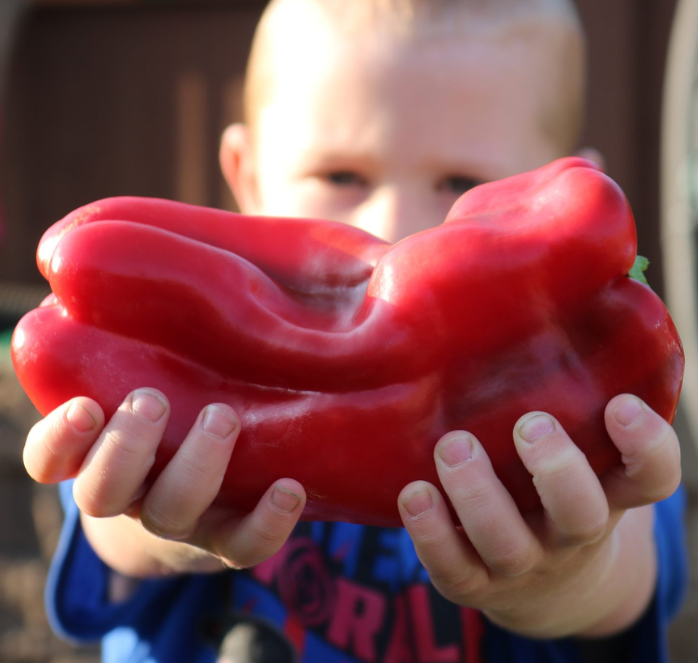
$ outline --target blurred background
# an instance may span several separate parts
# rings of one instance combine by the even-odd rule
[[[20,456],[24,439],[37,414],[16,383],[9,358],[9,337],[20,314],[38,304],[48,291],[36,269],[34,255],[42,231],[71,210],[99,198],[117,195],[155,196],[233,210],[234,203],[219,172],[217,161],[218,140],[225,125],[241,118],[240,92],[252,31],[266,2],[257,0],[0,0],[0,663],[97,663],[98,649],[76,650],[52,636],[43,613],[42,593],[48,563],[58,535],[61,516],[54,489],[34,485],[24,473]],[[588,34],[590,57],[588,115],[583,144],[598,148],[605,155],[608,173],[624,188],[636,215],[640,253],[650,258],[649,281],[653,288],[683,312],[693,315],[692,289],[684,300],[674,293],[677,276],[664,277],[673,254],[665,238],[666,194],[662,194],[662,174],[663,138],[671,128],[674,142],[691,154],[693,117],[690,94],[675,102],[673,113],[689,119],[667,121],[666,74],[673,25],[682,22],[686,46],[672,59],[686,63],[677,86],[693,91],[698,12],[694,24],[674,20],[678,5],[697,5],[693,0],[577,0]],[[698,464],[690,403],[695,394],[685,394],[676,425],[682,438],[685,480],[690,500],[688,539],[692,557],[698,559]],[[694,563],[688,600],[671,633],[672,662],[687,663],[698,657],[698,588]],[[682,208],[690,236],[695,225],[691,210]],[[688,260],[683,278],[694,282],[695,265]]]

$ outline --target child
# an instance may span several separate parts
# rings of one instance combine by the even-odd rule
[[[235,412],[223,404],[207,406],[176,456],[149,490],[140,489],[168,418],[169,406],[163,395],[145,387],[130,395],[107,424],[97,403],[78,397],[46,417],[29,435],[24,457],[29,473],[40,482],[63,481],[68,518],[47,591],[54,625],[71,638],[103,638],[105,661],[247,661],[505,661],[664,661],[664,626],[680,600],[684,569],[680,528],[681,492],[670,498],[680,482],[679,444],[670,426],[631,395],[614,397],[606,411],[607,430],[623,455],[625,470],[598,480],[556,420],[540,412],[524,416],[514,429],[514,442],[542,498],[545,512],[524,519],[493,473],[483,446],[466,432],[450,432],[436,444],[435,461],[444,490],[456,508],[462,528],[456,529],[435,486],[420,481],[405,487],[398,500],[405,529],[379,529],[339,523],[297,523],[305,501],[303,487],[291,477],[276,481],[251,515],[236,521],[211,507],[240,428]],[[392,0],[276,0],[268,8],[258,30],[250,62],[246,100],[247,126],[235,125],[224,134],[221,165],[244,213],[329,218],[356,225],[392,241],[441,222],[457,197],[475,184],[535,168],[573,151],[579,130],[583,82],[583,43],[577,17],[567,0]]]

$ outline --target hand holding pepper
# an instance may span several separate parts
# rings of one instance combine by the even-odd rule
[[[435,467],[444,490],[457,511],[462,529],[457,529],[441,495],[434,485],[419,481],[405,487],[398,500],[402,519],[435,586],[451,601],[484,609],[491,618],[512,630],[542,637],[575,634],[601,635],[622,630],[648,602],[655,582],[651,531],[653,506],[640,506],[660,500],[674,491],[681,477],[679,443],[670,425],[633,396],[615,397],[606,408],[606,428],[624,458],[623,467],[599,480],[557,421],[526,414],[513,432],[519,455],[533,474],[545,509],[522,516],[494,472],[484,447],[467,432],[448,432],[435,448]],[[242,519],[232,518],[210,504],[239,432],[237,415],[225,405],[206,407],[189,436],[153,486],[144,491],[138,481],[154,458],[170,409],[162,394],[146,389],[129,396],[106,425],[100,406],[88,399],[78,397],[51,413],[32,430],[25,449],[25,464],[32,477],[45,484],[77,476],[74,493],[83,514],[83,526],[97,553],[116,570],[131,576],[150,576],[181,572],[212,572],[226,566],[243,567],[259,564],[282,546],[301,513],[306,496],[299,482],[281,478],[266,492],[253,512]],[[531,443],[522,437],[536,432],[543,435]],[[218,435],[203,432],[205,419]],[[629,595],[623,588],[631,587],[638,595]],[[561,591],[574,585],[576,592]]]
[[[127,576],[148,577],[180,572],[218,572],[223,564],[233,567],[250,567],[262,562],[276,552],[288,538],[303,509],[305,498],[303,487],[293,479],[280,479],[265,492],[256,508],[245,517],[233,518],[228,511],[211,505],[217,493],[240,431],[239,418],[228,405],[212,404],[204,408],[184,442],[153,485],[145,487],[144,480],[155,459],[170,413],[170,406],[164,395],[147,387],[129,394],[106,425],[103,410],[95,401],[82,397],[73,399],[49,414],[30,431],[24,453],[24,462],[30,476],[40,483],[53,483],[75,478],[73,491],[87,535],[97,553],[113,568]]]
[[[418,481],[404,488],[399,500],[401,515],[434,585],[450,601],[484,610],[490,618],[509,630],[533,637],[551,638],[575,635],[601,636],[619,632],[637,619],[649,603],[657,577],[652,533],[654,503],[674,493],[681,479],[679,442],[670,425],[634,396],[624,395],[612,399],[605,411],[606,428],[623,458],[623,466],[599,479],[577,447],[554,418],[542,413],[529,413],[516,424],[514,438],[518,454],[532,476],[544,509],[523,516],[493,471],[483,444],[466,432],[452,432],[443,437],[435,449],[435,463],[442,486],[456,511],[462,530],[454,528],[451,516],[440,492],[431,484]]]

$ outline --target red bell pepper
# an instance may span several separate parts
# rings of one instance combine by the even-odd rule
[[[250,510],[274,480],[288,475],[302,482],[309,496],[304,519],[343,520],[380,525],[399,525],[396,496],[408,482],[421,478],[438,484],[433,458],[433,446],[444,432],[467,428],[484,443],[498,475],[524,510],[537,505],[535,490],[513,447],[512,430],[519,416],[534,409],[554,414],[600,474],[620,461],[604,427],[603,409],[614,394],[636,393],[668,421],[673,420],[684,370],[680,340],[664,305],[649,287],[627,276],[636,259],[636,232],[629,204],[618,186],[589,162],[566,158],[541,169],[473,189],[456,201],[444,224],[391,245],[350,226],[319,220],[250,217],[162,200],[134,198],[108,198],[75,211],[46,231],[38,250],[38,264],[54,291],[44,305],[23,317],[13,337],[13,361],[21,383],[42,414],[77,395],[92,396],[110,416],[130,390],[147,385],[164,391],[173,411],[153,472],[154,477],[174,453],[204,405],[226,401],[240,413],[242,428],[218,501],[239,512]]]

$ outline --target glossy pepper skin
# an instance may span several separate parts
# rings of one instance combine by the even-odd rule
[[[665,307],[649,287],[626,276],[636,258],[636,230],[628,202],[618,186],[589,162],[573,158],[557,161],[541,169],[475,188],[456,201],[444,224],[391,245],[352,227],[327,221],[251,217],[155,199],[112,198],[78,209],[46,231],[38,249],[38,264],[54,291],[45,304],[24,317],[13,334],[13,360],[20,382],[42,414],[77,395],[94,397],[110,416],[130,390],[146,385],[162,390],[170,400],[172,413],[152,476],[169,460],[206,403],[229,402],[241,417],[242,429],[218,500],[241,512],[249,511],[275,479],[288,476],[300,480],[309,495],[304,519],[343,520],[376,525],[399,525],[396,495],[411,480],[424,479],[439,485],[433,458],[434,443],[447,431],[466,428],[484,444],[497,473],[523,510],[539,504],[531,479],[515,453],[511,432],[519,416],[536,409],[554,414],[600,474],[620,461],[604,428],[603,411],[610,398],[625,391],[638,395],[669,422],[674,418],[683,372],[681,343]]]

